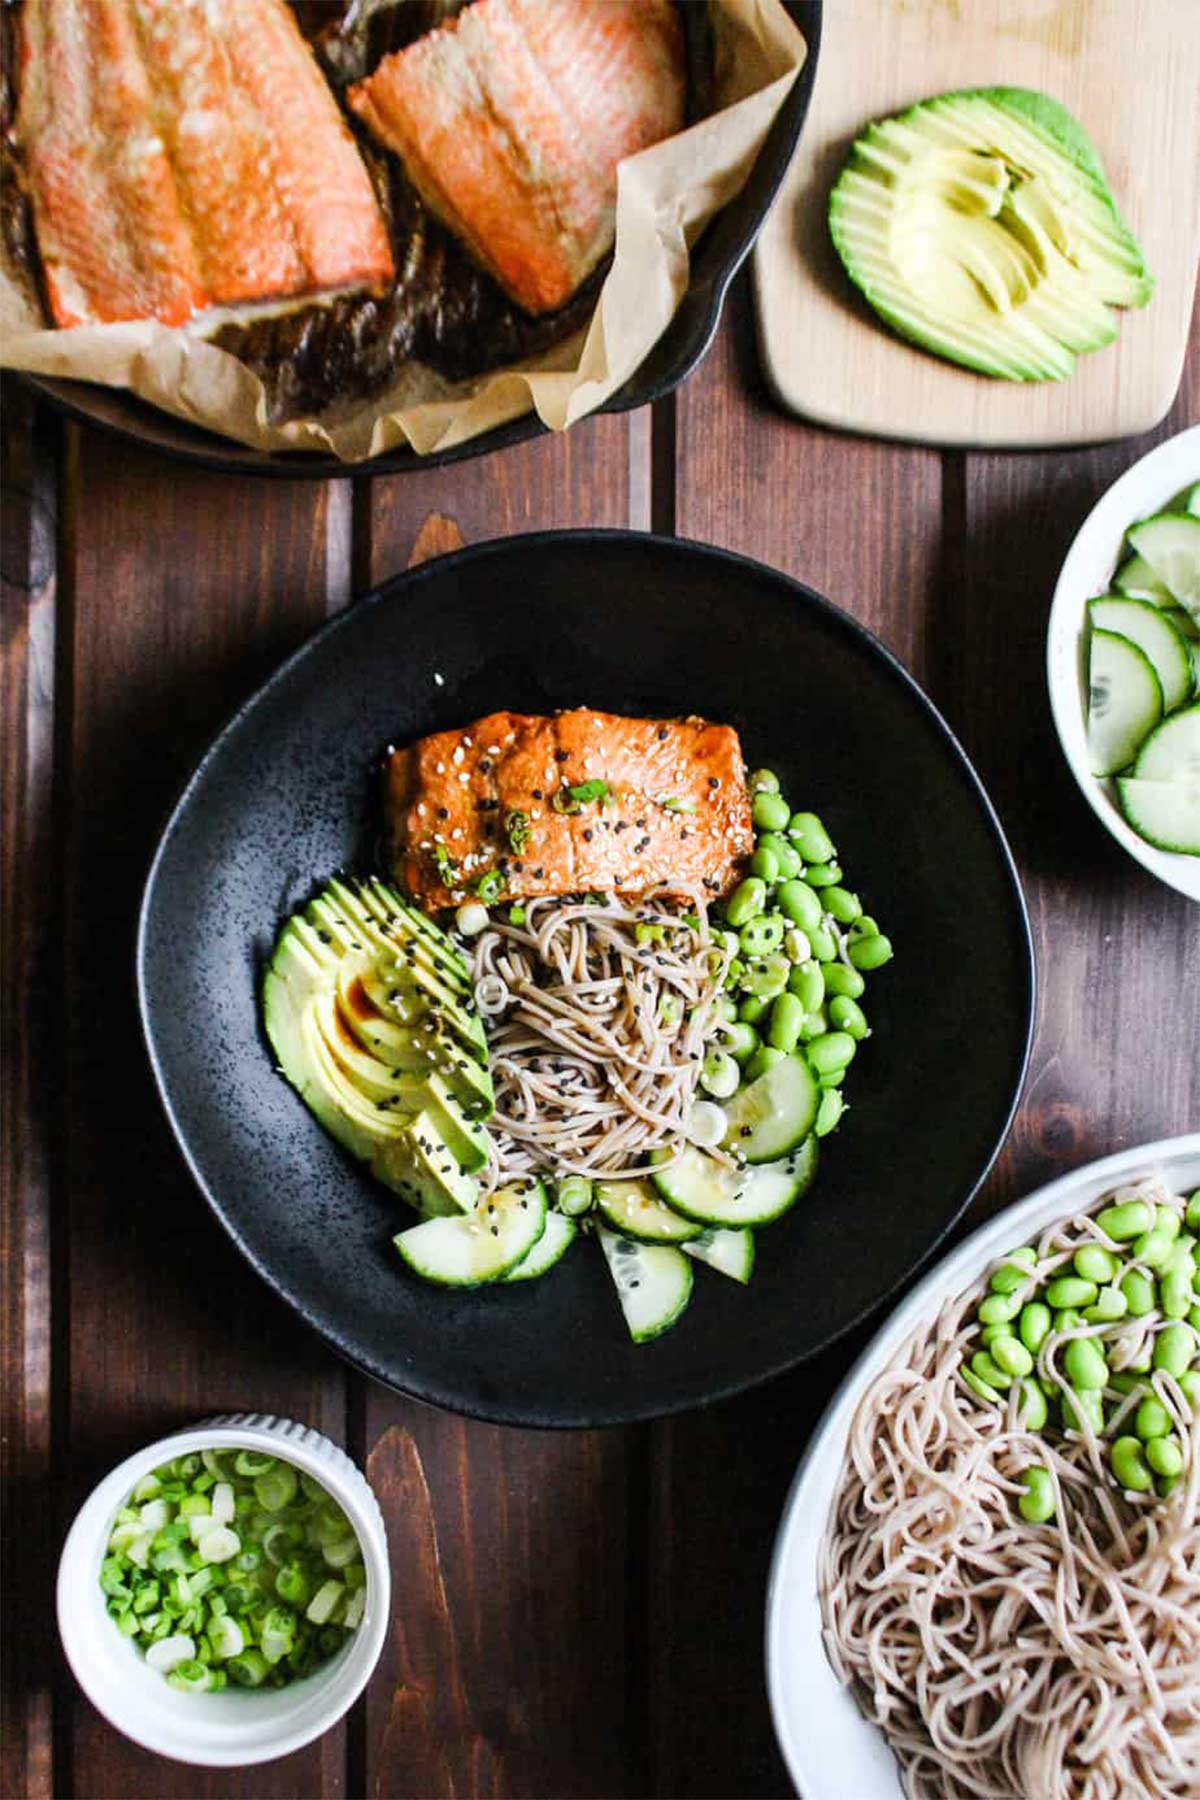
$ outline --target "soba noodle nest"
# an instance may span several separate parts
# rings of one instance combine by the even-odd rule
[[[486,1017],[497,1110],[489,1123],[493,1157],[481,1183],[486,1189],[539,1172],[590,1177],[636,1173],[656,1150],[678,1153],[685,1146],[705,1045],[717,1024],[717,1000],[729,952],[710,935],[705,891],[697,888],[648,895],[636,902],[605,896],[529,900],[520,927],[494,918],[473,944],[473,973],[480,1012]]]
[[[959,1377],[965,1346],[972,1342],[982,1283],[912,1337],[863,1397],[853,1424],[847,1463],[820,1556],[819,1576],[827,1653],[866,1715],[880,1725],[900,1762],[909,1795],[1006,1800],[1182,1800],[1200,1795],[1200,1422],[1174,1378],[1156,1370],[1152,1387],[1170,1414],[1186,1458],[1183,1477],[1169,1498],[1123,1494],[1114,1482],[1103,1446],[1091,1431],[1030,1434],[1017,1423],[1015,1394],[1004,1409],[980,1401]],[[1056,1489],[1057,1517],[1045,1526],[1028,1525],[1016,1511],[1022,1471],[1036,1463],[1050,1470]],[[1037,1245],[1042,1280],[1083,1242],[1107,1240],[1086,1214],[1047,1231]],[[1105,1328],[1105,1350],[1114,1369],[1139,1359],[1138,1344],[1168,1323],[1158,1313]],[[1042,1347],[1038,1372],[1045,1376],[1065,1338],[1052,1335]],[[1182,1207],[1158,1183],[1137,1190],[1159,1203]]]

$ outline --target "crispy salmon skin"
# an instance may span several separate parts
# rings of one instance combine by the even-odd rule
[[[59,327],[153,319],[175,327],[212,308],[388,283],[394,268],[387,232],[363,158],[284,0],[24,0],[21,16],[20,89],[17,135],[25,156],[35,230],[51,312]]]
[[[618,162],[678,131],[685,120],[686,80],[683,35],[675,0],[477,0],[447,24],[383,60],[371,75],[350,89],[347,100],[377,138],[398,157],[422,198],[520,307],[535,315],[560,308],[613,245]]]
[[[737,882],[753,844],[751,812],[740,742],[734,729],[695,718],[672,720],[631,719],[581,708],[548,717],[500,712],[389,753],[385,770],[387,827],[395,880],[431,910],[445,909],[476,895],[492,900],[598,891],[636,895],[656,886],[701,885],[715,898]]]

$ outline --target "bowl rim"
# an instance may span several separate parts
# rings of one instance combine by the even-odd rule
[[[787,172],[807,118],[819,62],[825,0],[781,0],[785,11],[805,40],[806,57],[741,190],[714,217],[692,251],[689,284],[660,338],[618,391],[582,419],[650,406],[672,394],[705,358],[718,328],[727,292],[750,253]],[[18,378],[60,414],[118,440],[200,469],[247,478],[325,480],[417,473],[485,456],[521,443],[553,435],[533,410],[460,444],[419,457],[408,445],[398,445],[373,458],[349,463],[327,452],[257,450],[181,419],[122,389],[98,388],[131,412],[128,420],[103,415],[88,403],[95,384],[21,372]],[[728,244],[713,252],[713,267],[696,271],[707,241],[729,221],[732,207],[745,206],[745,219]],[[164,442],[138,422],[143,407],[163,431],[185,432],[198,441]]]
[[[958,1197],[913,1267],[918,1269],[933,1256],[986,1179],[1011,1129],[1028,1072],[1036,1018],[1037,976],[1032,931],[1021,880],[1004,829],[979,774],[942,713],[895,654],[859,620],[795,577],[744,554],[695,540],[624,528],[580,528],[536,532],[481,541],[396,574],[326,621],[278,665],[214,735],[165,816],[147,870],[138,911],[134,952],[134,981],[143,1040],[161,1106],[186,1168],[218,1222],[259,1278],[345,1360],[371,1378],[414,1399],[488,1422],[537,1429],[593,1429],[668,1417],[726,1399],[781,1375],[863,1322],[912,1276],[913,1268],[847,1320],[818,1347],[780,1359],[752,1376],[717,1382],[700,1398],[679,1397],[667,1404],[632,1403],[602,1418],[576,1411],[556,1413],[506,1402],[465,1404],[456,1394],[428,1381],[400,1386],[394,1374],[327,1327],[254,1250],[212,1182],[207,1179],[179,1119],[157,1040],[150,994],[149,945],[160,869],[198,786],[244,719],[326,640],[352,627],[355,614],[416,593],[430,579],[450,579],[468,563],[498,558],[520,561],[544,545],[574,545],[584,552],[608,545],[652,547],[684,561],[699,559],[724,566],[734,583],[740,575],[769,580],[790,590],[799,602],[828,617],[875,656],[933,726],[951,756],[987,826],[1010,893],[1022,980],[1021,1006],[1024,1024],[1003,1110],[988,1150],[967,1190]]]
[[[63,1542],[55,1578],[55,1619],[63,1654],[82,1692],[111,1726],[142,1749],[196,1767],[243,1767],[278,1759],[308,1745],[342,1719],[360,1697],[380,1659],[390,1626],[391,1578],[386,1529],[378,1502],[366,1477],[344,1450],[321,1432],[276,1414],[220,1414],[173,1432],[130,1453],[97,1481],[75,1512]],[[366,1564],[369,1588],[376,1602],[344,1656],[326,1665],[330,1676],[346,1668],[352,1656],[359,1667],[331,1698],[318,1670],[312,1692],[298,1697],[309,1702],[302,1720],[293,1723],[262,1747],[231,1746],[226,1750],[208,1743],[201,1754],[189,1750],[177,1730],[167,1737],[141,1722],[134,1707],[127,1718],[113,1702],[111,1691],[95,1683],[77,1646],[84,1599],[80,1578],[87,1575],[110,1530],[113,1516],[142,1475],[174,1456],[217,1446],[266,1448],[311,1476],[330,1492],[351,1520]]]
[[[1161,502],[1173,495],[1187,479],[1168,481],[1166,472],[1191,457],[1193,469],[1200,480],[1200,423],[1173,434],[1132,463],[1101,494],[1074,535],[1056,582],[1047,622],[1045,665],[1051,715],[1064,759],[1086,802],[1109,834],[1148,874],[1190,899],[1200,901],[1200,858],[1159,849],[1143,840],[1123,818],[1104,779],[1094,776],[1087,765],[1082,653],[1085,640],[1086,604],[1095,595],[1085,571],[1093,544],[1104,538],[1112,543],[1113,569],[1120,559],[1127,527],[1146,514],[1144,491],[1148,485],[1158,489],[1157,474],[1162,469]]]
[[[1054,1177],[988,1219],[932,1267],[881,1324],[831,1395],[802,1453],[783,1506],[773,1545],[764,1606],[764,1657],[769,1703],[776,1740],[793,1784],[806,1800],[841,1800],[841,1795],[815,1781],[805,1758],[804,1734],[797,1730],[785,1680],[785,1632],[798,1576],[807,1582],[806,1523],[820,1493],[810,1500],[808,1491],[830,1466],[840,1469],[850,1426],[866,1385],[885,1366],[918,1324],[934,1315],[943,1300],[965,1289],[995,1257],[1026,1237],[1032,1228],[1069,1213],[1071,1193],[1088,1187],[1096,1198],[1131,1174],[1151,1166],[1200,1160],[1200,1130],[1128,1147]],[[863,1730],[875,1734],[893,1783],[857,1795],[855,1800],[902,1800],[898,1767],[878,1727],[859,1715]],[[812,1607],[820,1656],[819,1603],[805,1585],[803,1605]],[[837,1694],[850,1707],[856,1703],[838,1683]],[[827,1514],[822,1512],[819,1524],[821,1535]]]

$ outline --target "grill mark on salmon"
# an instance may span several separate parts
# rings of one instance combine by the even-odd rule
[[[389,752],[385,772],[385,810],[393,873],[399,884],[434,911],[453,906],[478,893],[481,880],[499,878],[492,900],[586,892],[617,892],[629,896],[672,884],[704,885],[715,898],[734,886],[754,845],[751,812],[740,743],[733,728],[697,720],[635,720],[582,708],[549,717],[501,712]],[[571,795],[598,782],[605,791],[592,800]]]
[[[208,308],[389,282],[394,271],[388,236],[366,168],[343,118],[284,0],[26,0],[21,17],[21,97],[17,118],[48,302],[59,326],[150,319],[180,326]]]
[[[534,315],[560,308],[611,247],[615,229],[616,173],[620,160],[681,129],[685,115],[686,81],[683,35],[674,0],[478,0],[448,24],[383,59],[371,76],[348,89],[347,101],[377,138],[398,156],[423,199],[522,308]]]

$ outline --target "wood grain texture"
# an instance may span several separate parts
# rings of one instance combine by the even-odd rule
[[[631,1551],[628,1492],[643,1477],[634,1433],[524,1433],[450,1418],[370,1386],[365,1395],[362,1447],[371,1475],[387,1492],[393,1573],[393,1621],[384,1660],[368,1696],[365,1789],[372,1796],[613,1796],[647,1792],[643,1738],[632,1726],[626,1572]],[[433,555],[507,533],[583,524],[622,525],[629,521],[632,493],[641,516],[650,516],[643,428],[631,459],[629,421],[605,417],[492,458],[375,484],[360,543],[360,578],[374,583]],[[496,603],[520,605],[518,593]]]
[[[1183,365],[1200,243],[1200,158],[1196,156],[1200,41],[1192,0],[959,0],[839,0],[823,40],[818,81],[799,152],[754,253],[763,358],[780,401],[808,419],[837,428],[944,445],[1020,446],[1088,443],[1148,430],[1159,422],[1171,404]],[[853,141],[867,123],[943,91],[1002,82],[1046,91],[1073,111],[1097,144],[1120,208],[1134,230],[1158,285],[1148,309],[1121,313],[1119,340],[1101,352],[1081,356],[1070,381],[1029,386],[973,375],[908,345],[885,328],[852,288],[830,242],[826,219],[829,193]]]
[[[0,782],[0,914],[4,921],[0,1026],[4,1079],[0,1086],[0,1356],[0,1457],[4,1518],[0,1580],[11,1619],[37,1617],[45,1603],[44,1578],[53,1550],[47,1502],[51,1472],[51,1176],[55,1058],[51,1020],[41,998],[53,961],[52,852],[55,599],[55,429],[36,431],[32,405],[22,392],[6,388],[3,423],[0,693],[5,742]],[[51,1645],[33,1637],[24,1656],[6,1655],[0,1692],[0,1792],[45,1800],[53,1793]]]
[[[73,431],[65,473],[59,628],[60,754],[67,799],[62,825],[63,921],[60,967],[50,991],[61,1025],[63,1061],[56,1103],[64,1129],[62,1185],[53,1198],[66,1220],[69,1319],[60,1320],[65,1408],[55,1427],[60,1522],[111,1463],[148,1439],[213,1412],[246,1407],[289,1414],[342,1436],[344,1412],[341,1366],[252,1275],[207,1212],[169,1138],[148,1071],[132,993],[133,937],[140,888],[154,840],[175,790],[224,716],[324,614],[327,602],[326,521],[321,487],[228,484]],[[60,1789],[80,1796],[343,1793],[344,1747],[340,1731],[282,1762],[242,1771],[199,1771],[146,1756],[76,1701],[70,1769],[59,1771]]]

